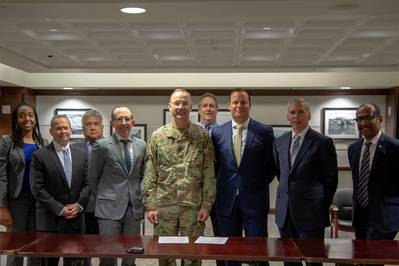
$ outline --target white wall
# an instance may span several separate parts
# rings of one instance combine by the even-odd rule
[[[118,104],[126,104],[133,109],[135,119],[137,124],[147,124],[147,138],[149,138],[152,132],[163,124],[163,109],[167,108],[167,104],[169,100],[169,96],[82,96],[78,97],[64,96],[37,96],[36,103],[41,129],[43,136],[50,140],[51,138],[48,132],[50,119],[53,115],[56,108],[93,108],[98,110],[104,115],[104,135],[108,137],[110,125],[109,121],[112,108]],[[385,104],[386,96],[368,96],[309,96],[303,97],[310,103],[312,118],[310,124],[313,129],[321,131],[321,108],[356,107],[365,102],[373,102],[380,106],[381,110],[385,111]],[[252,99],[252,117],[259,121],[270,124],[287,124],[286,115],[287,101],[295,96],[254,96]],[[352,186],[351,176],[349,171],[340,171],[339,183],[339,187],[345,187]],[[275,180],[271,187],[271,206],[274,206],[277,183]],[[219,109],[227,108],[227,96],[218,97]],[[338,146],[344,150],[338,151],[346,158],[345,149],[350,142],[346,141],[341,141]],[[193,97],[193,108],[197,108],[199,97]]]
[[[50,138],[48,131],[49,122],[56,108],[93,108],[98,110],[104,115],[104,120],[105,128],[109,129],[110,112],[115,105],[120,104],[127,104],[133,109],[136,123],[147,124],[148,136],[163,123],[163,109],[167,108],[167,104],[169,100],[169,96],[75,96],[37,96],[37,109],[43,134],[48,138]],[[347,96],[343,97],[327,96],[308,96],[304,97],[309,103],[311,107],[312,118],[310,124],[315,130],[320,131],[321,111],[322,108],[352,107],[358,107],[361,103],[371,101],[379,105],[385,111],[385,101],[386,97],[384,95],[378,96],[373,95],[371,96]],[[288,100],[295,96],[252,96],[252,117],[257,120],[265,123],[274,124],[287,124],[286,115],[286,107]],[[227,96],[218,96],[219,108],[227,108]],[[199,97],[195,96],[193,99],[193,108],[197,108]],[[109,130],[105,130],[105,135],[109,135]]]

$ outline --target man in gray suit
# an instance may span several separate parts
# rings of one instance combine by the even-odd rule
[[[146,149],[145,142],[132,136],[131,130],[135,123],[132,111],[126,106],[117,106],[112,110],[110,123],[115,132],[110,137],[103,139],[97,141],[92,150],[88,177],[90,186],[93,194],[96,200],[95,207],[95,215],[98,219],[100,235],[114,235],[119,234],[138,235],[140,232],[140,224],[143,217],[143,204],[141,187],[141,183],[144,173],[144,161]],[[108,265],[112,266],[116,264],[116,259],[100,259],[100,266]],[[122,260],[122,266],[130,266],[134,265],[134,259],[129,258]]]

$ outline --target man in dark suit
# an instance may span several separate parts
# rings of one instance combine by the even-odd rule
[[[132,111],[126,106],[117,106],[112,110],[111,117],[111,125],[115,132],[109,137],[97,141],[93,148],[89,168],[89,183],[96,201],[95,204],[95,215],[98,219],[100,235],[115,235],[119,234],[136,235],[140,235],[140,225],[144,215],[143,210],[143,197],[141,189],[141,184],[144,174],[144,162],[146,151],[146,143],[143,141],[133,136],[131,130],[135,123]],[[100,259],[100,265],[115,265],[117,259]],[[126,258],[122,260],[122,266],[129,266],[134,265],[134,258]]]
[[[103,120],[103,116],[96,110],[92,109],[85,112],[82,117],[82,124],[83,134],[86,139],[73,144],[74,147],[75,145],[83,150],[85,150],[90,163],[90,158],[93,147],[97,140],[103,138],[103,127],[104,129]],[[99,234],[97,219],[94,214],[94,208],[95,200],[92,193],[90,193],[89,202],[85,211],[85,234]]]
[[[267,217],[269,209],[269,184],[275,175],[275,166],[273,158],[273,147],[274,135],[271,127],[260,123],[250,118],[251,99],[249,93],[242,89],[234,89],[230,94],[228,106],[233,120],[213,129],[212,134],[212,140],[215,148],[217,181],[216,213],[221,236],[241,236],[244,229],[246,236],[267,236]],[[227,262],[228,265],[239,265],[241,262]]]
[[[329,208],[336,190],[338,181],[338,176],[336,152],[332,139],[325,136],[315,131],[309,127],[309,121],[311,117],[309,106],[307,102],[301,98],[294,98],[288,102],[288,108],[287,119],[291,125],[292,131],[284,134],[275,140],[275,144],[274,155],[277,167],[277,176],[279,183],[277,191],[276,208],[276,222],[282,237],[309,238],[324,238],[325,227],[330,226],[329,215]],[[300,263],[291,263],[285,262],[285,265],[303,265]],[[322,265],[320,263],[311,265]]]
[[[83,113],[82,120],[82,125],[84,140],[72,144],[87,152],[88,162],[90,165],[90,161],[91,153],[92,149],[97,140],[103,138],[103,128],[104,128],[102,115],[97,110],[91,109]],[[87,234],[99,234],[99,231],[97,219],[94,214],[94,210],[95,200],[92,193],[90,193],[89,200],[87,207],[84,213],[85,220],[84,231]],[[90,258],[89,258],[84,261],[84,266],[88,266],[92,264]]]
[[[83,217],[82,213],[88,202],[89,192],[89,188],[87,180],[87,158],[82,150],[76,147],[70,146],[70,137],[72,132],[70,122],[65,115],[57,115],[52,118],[50,131],[53,141],[47,146],[33,153],[31,166],[30,181],[32,193],[36,200],[36,225],[37,231],[48,232],[54,232],[70,234],[78,234],[82,232]],[[47,258],[44,265],[58,265],[59,258]],[[66,258],[63,265],[70,264],[71,260]]]
[[[357,126],[362,136],[362,138],[349,146],[348,151],[349,162],[352,170],[353,186],[353,226],[355,230],[356,239],[383,239],[390,240],[394,239],[399,229],[399,180],[398,176],[399,170],[399,141],[382,133],[381,126],[383,119],[380,109],[377,105],[371,103],[362,104],[357,110],[356,117]]]

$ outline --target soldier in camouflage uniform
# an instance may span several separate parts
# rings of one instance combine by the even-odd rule
[[[172,122],[160,128],[154,132],[147,146],[146,168],[144,182],[145,205],[148,220],[154,224],[154,234],[164,236],[174,236],[178,235],[187,236],[199,236],[203,234],[205,223],[209,215],[215,196],[214,150],[207,132],[189,120],[192,103],[190,93],[183,89],[176,89],[171,95],[169,109],[172,114]],[[160,265],[176,265],[175,260],[163,260],[158,261]],[[201,265],[201,260],[185,260],[185,265]]]

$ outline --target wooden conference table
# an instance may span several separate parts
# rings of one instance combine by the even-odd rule
[[[17,253],[21,248],[30,244],[34,243],[34,242],[44,238],[50,234],[46,233],[16,233],[4,232],[0,232],[0,252],[1,254],[12,255]]]
[[[363,240],[341,239],[293,239],[303,257],[303,260],[307,262],[324,262],[348,264],[399,264],[399,241],[391,240]]]
[[[134,256],[138,258],[170,258],[193,259],[222,259],[252,261],[264,261],[268,260],[275,261],[301,261],[302,257],[292,240],[288,239],[268,238],[252,238],[230,237],[225,245],[203,244],[194,244],[195,238],[190,237],[190,244],[158,244],[158,236],[139,236],[135,237],[129,236],[71,235],[51,234],[21,248],[17,253],[22,256],[36,256],[82,257],[123,257]],[[144,254],[130,254],[126,252],[127,247],[137,246],[144,247]]]
[[[353,264],[357,263],[378,264],[399,264],[399,241],[393,241],[378,240],[374,241],[343,239],[291,239],[248,237],[244,238],[238,237],[230,237],[225,245],[203,244],[194,244],[195,238],[190,238],[190,244],[158,244],[158,236],[139,236],[135,237],[127,236],[74,235],[29,233],[0,233],[0,253],[5,254],[12,254],[21,256],[36,257],[109,257],[115,258],[133,256],[140,258],[151,258],[214,259],[249,261],[287,261],[298,262],[302,260],[309,262],[328,262]],[[128,254],[125,249],[132,246],[139,246],[144,247],[144,254]]]

